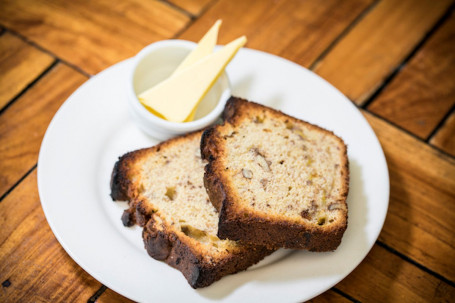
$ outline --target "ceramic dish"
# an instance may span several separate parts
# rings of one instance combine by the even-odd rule
[[[195,115],[195,119],[191,122],[179,123],[167,121],[152,114],[139,102],[137,95],[151,87],[168,78],[186,56],[196,45],[196,43],[182,40],[164,40],[152,44],[143,49],[133,58],[126,82],[126,92],[129,108],[133,121],[144,131],[148,134],[160,140],[165,140],[177,135],[183,134],[204,128],[214,123],[222,112],[226,102],[229,98],[231,94],[229,79],[224,71],[221,75],[198,105]]]

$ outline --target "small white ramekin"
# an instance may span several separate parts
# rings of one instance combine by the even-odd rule
[[[160,82],[170,76],[180,63],[186,56],[196,45],[196,43],[182,40],[166,40],[154,43],[146,47],[137,54],[134,58],[127,85],[127,99],[130,112],[138,127],[151,136],[161,140],[165,140],[175,136],[198,130],[206,127],[214,123],[223,111],[225,104],[231,95],[230,84],[226,71],[222,74],[206,95],[199,105],[196,114],[195,121],[178,123],[168,121],[158,117],[148,111],[138,100],[137,95]]]

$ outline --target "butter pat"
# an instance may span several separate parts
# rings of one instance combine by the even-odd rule
[[[222,21],[218,19],[215,23],[198,43],[196,47],[185,58],[176,69],[172,74],[171,77],[205,57],[211,54],[217,42],[218,34]],[[196,113],[197,107],[195,107],[185,121],[186,122],[193,121]],[[147,107],[145,108],[155,115],[161,118],[164,118],[151,108]],[[142,94],[138,96],[141,98]]]
[[[221,20],[217,20],[215,23],[198,43],[197,45],[190,53],[182,62],[173,73],[172,76],[180,72],[186,68],[192,65],[203,58],[211,54],[216,44],[219,30],[222,22]]]
[[[228,63],[229,63],[240,48],[245,45],[247,40],[244,35],[228,44],[215,53],[209,55],[184,69],[150,89],[140,95],[139,99],[142,104],[152,109],[167,120],[174,122],[184,122],[190,115],[219,77]]]
[[[218,19],[215,23],[198,43],[196,47],[182,62],[173,73],[171,76],[178,73],[187,67],[193,64],[212,53],[217,41],[219,29],[221,25],[222,21]],[[185,121],[186,122],[193,121],[196,113],[197,107],[195,107]]]

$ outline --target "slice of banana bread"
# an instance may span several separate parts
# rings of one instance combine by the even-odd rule
[[[224,124],[215,126],[205,131],[201,141],[202,158],[210,162],[205,168],[204,183],[211,201],[219,212],[218,237],[223,239],[240,240],[245,242],[274,248],[279,247],[307,249],[313,251],[331,251],[337,248],[347,227],[347,209],[346,198],[348,193],[349,181],[347,150],[343,141],[331,132],[264,106],[238,98],[232,97],[227,103],[224,113]]]
[[[218,215],[209,200],[203,184],[204,164],[200,156],[199,145],[202,131],[170,140],[153,147],[128,153],[120,158],[114,168],[111,181],[111,195],[114,200],[128,200],[130,208],[122,216],[124,225],[129,226],[135,223],[143,227],[143,238],[146,249],[150,256],[180,270],[193,288],[205,287],[218,280],[223,276],[241,271],[258,262],[273,251],[252,245],[242,245],[232,240],[221,240],[216,236],[217,232]]]

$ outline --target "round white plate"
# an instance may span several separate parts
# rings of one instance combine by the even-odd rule
[[[89,80],[70,96],[54,117],[43,140],[38,161],[38,188],[45,215],[56,237],[71,257],[90,274],[108,287],[125,296],[140,302],[213,301],[236,302],[291,302],[308,300],[330,288],[350,273],[363,259],[376,241],[383,224],[388,207],[389,189],[388,171],[382,149],[373,131],[356,107],[343,95],[320,77],[296,64],[272,55],[249,49],[241,49],[227,69],[231,81],[234,95],[256,101],[333,131],[347,143],[351,177],[348,200],[349,214],[348,228],[338,249],[329,253],[294,252],[265,266],[226,277],[206,288],[195,290],[190,287],[180,272],[161,262],[155,261],[146,254],[138,227],[124,228],[120,219],[124,205],[111,201],[109,185],[111,171],[117,158],[129,151],[158,143],[137,129],[128,113],[125,97],[125,82],[132,61],[127,60],[109,68]]]

